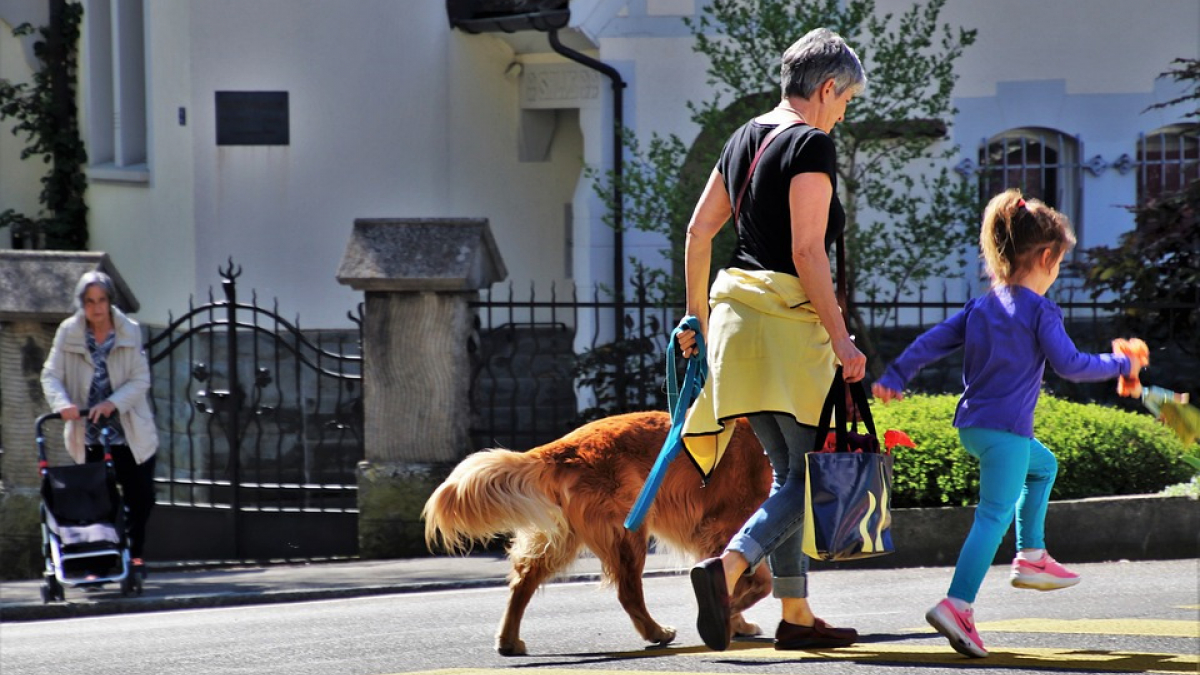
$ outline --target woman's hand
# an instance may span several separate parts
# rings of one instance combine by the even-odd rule
[[[112,415],[117,409],[113,402],[105,400],[90,409],[88,417],[92,423],[98,423],[102,417],[106,418]]]
[[[698,353],[698,346],[696,338],[696,331],[689,329],[684,329],[677,334],[677,343],[681,351],[684,358],[689,358]]]
[[[847,336],[833,342],[833,349],[836,357],[843,367],[843,378],[847,383],[861,381],[866,375],[866,357],[856,346],[852,337]]]
[[[903,400],[903,393],[884,386],[879,383],[872,384],[872,393],[874,397],[886,404],[893,400]]]
[[[63,421],[71,421],[80,419],[80,416],[78,407],[74,405],[70,405],[58,411]]]

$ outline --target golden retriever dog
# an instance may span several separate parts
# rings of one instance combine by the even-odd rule
[[[463,459],[423,506],[426,542],[431,551],[439,547],[450,553],[466,553],[474,543],[509,534],[510,598],[496,637],[496,651],[507,656],[527,654],[519,624],[536,589],[569,567],[585,545],[600,560],[604,581],[616,585],[619,600],[644,640],[662,646],[676,639],[676,629],[656,622],[646,608],[641,578],[651,537],[695,561],[716,556],[769,493],[772,478],[769,462],[746,420],[739,420],[726,455],[706,487],[686,455],[672,462],[642,526],[636,532],[625,529],[624,522],[660,452],[671,423],[665,411],[622,414],[589,423],[559,439],[526,452],[497,449],[479,451]],[[742,578],[731,601],[735,634],[759,635],[761,628],[744,620],[740,613],[770,593],[771,581],[767,565],[760,565],[755,573]]]

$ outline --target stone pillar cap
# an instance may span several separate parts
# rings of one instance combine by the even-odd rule
[[[75,312],[73,293],[79,278],[87,271],[101,271],[112,277],[115,292],[114,305],[126,313],[136,312],[140,305],[106,253],[73,251],[35,251],[0,249],[0,321],[19,321],[58,322]]]
[[[419,219],[357,219],[336,276],[339,282],[361,291],[441,291],[446,292],[479,290],[507,277],[507,272],[486,219],[456,218],[423,218]]]

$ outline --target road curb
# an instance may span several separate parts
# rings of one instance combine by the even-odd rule
[[[464,589],[502,587],[508,583],[504,577],[478,579],[453,579],[397,583],[384,585],[296,590],[284,590],[248,593],[211,593],[189,596],[110,598],[47,604],[30,603],[12,604],[0,608],[0,622],[23,622],[177,610],[231,607],[326,600]],[[552,579],[553,583],[600,582],[602,574],[589,572],[568,574]],[[643,576],[649,578],[684,575],[685,570],[677,569],[647,570]]]

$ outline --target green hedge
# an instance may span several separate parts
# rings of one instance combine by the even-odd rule
[[[1094,404],[1075,403],[1043,393],[1035,413],[1035,434],[1056,456],[1060,466],[1051,499],[1068,499],[1114,495],[1156,493],[1171,485],[1188,481],[1195,472],[1180,458],[1185,454],[1199,454],[1196,444],[1186,449],[1177,437],[1147,414],[1138,414]],[[879,433],[892,428],[907,432],[918,448],[897,448],[894,469],[895,507],[907,507],[976,504],[978,497],[978,462],[962,448],[952,423],[957,395],[930,395],[914,394],[886,405],[876,402],[871,406]]]

